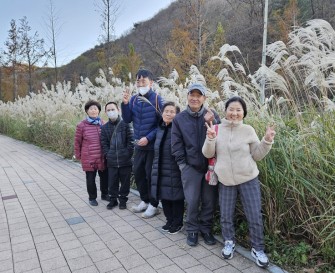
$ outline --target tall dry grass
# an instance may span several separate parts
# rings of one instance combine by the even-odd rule
[[[327,22],[320,20],[314,20],[307,23],[305,27],[298,28],[291,32],[287,45],[280,41],[268,45],[267,50],[269,65],[261,67],[253,74],[248,74],[248,67],[236,61],[241,53],[236,46],[223,45],[219,53],[211,61],[224,63],[224,68],[217,75],[222,81],[222,89],[213,91],[208,89],[207,105],[216,109],[220,116],[224,115],[224,103],[227,98],[236,95],[242,96],[247,102],[249,114],[245,122],[251,124],[261,136],[269,122],[276,122],[277,133],[275,143],[269,155],[259,163],[263,194],[263,205],[266,234],[272,241],[293,240],[303,240],[312,247],[303,249],[308,252],[308,259],[300,259],[302,264],[311,263],[313,257],[318,256],[328,268],[335,268],[335,116],[334,90],[335,82],[335,32]],[[48,89],[45,85],[39,94],[32,94],[24,98],[20,98],[13,103],[0,103],[0,132],[22,140],[31,142],[55,151],[67,157],[71,157],[73,152],[73,137],[76,123],[84,117],[83,105],[89,99],[99,100],[103,105],[110,100],[120,103],[124,83],[114,78],[110,84],[102,71],[95,80],[95,84],[86,79],[72,91],[67,82]],[[182,84],[179,80],[178,72],[174,70],[168,77],[161,77],[159,81],[160,86],[155,85],[156,92],[160,93],[165,100],[173,100],[183,108],[187,105],[187,85],[192,82],[201,82],[205,84],[206,80],[195,66],[191,66],[189,77]],[[266,97],[264,105],[259,102],[261,84],[264,79]],[[277,247],[272,245],[269,252],[279,251]],[[135,88],[131,84],[130,89],[135,93]]]

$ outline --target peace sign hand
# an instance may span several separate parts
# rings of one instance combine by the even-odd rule
[[[207,122],[205,122],[205,124],[207,128],[207,137],[210,139],[214,139],[216,136],[216,134],[212,121],[208,122],[211,124],[209,126]]]
[[[214,118],[214,113],[212,112],[210,108],[208,108],[206,113],[204,117],[206,123],[213,121],[215,117]]]
[[[273,124],[271,125],[269,125],[266,130],[266,132],[264,138],[267,142],[273,142],[274,138],[276,133],[274,129],[275,129],[275,125]]]
[[[123,92],[123,102],[124,104],[128,104],[128,103],[130,99],[131,91],[130,93],[130,88],[128,87],[127,86]]]

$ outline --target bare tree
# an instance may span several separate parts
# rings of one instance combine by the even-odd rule
[[[51,44],[51,50],[50,48],[51,56],[52,61],[53,59],[53,63],[55,74],[55,83],[59,82],[58,81],[58,75],[57,54],[57,47],[56,45],[57,37],[60,31],[60,25],[59,27],[57,12],[54,5],[52,0],[49,0],[49,10],[47,24],[48,30],[48,34],[47,38]]]
[[[209,35],[208,30],[204,28],[206,21],[206,15],[207,11],[205,7],[205,0],[181,0],[180,2],[181,6],[184,10],[185,18],[185,23],[188,27],[193,37],[197,44],[197,65],[199,70],[201,70],[203,58],[203,53],[206,49],[204,47],[206,44]]]
[[[112,54],[112,42],[115,37],[114,33],[115,31],[115,23],[119,14],[120,6],[118,0],[96,0],[95,5],[97,9],[96,11],[99,12],[101,19],[101,27],[102,33],[99,38],[104,45],[105,57],[105,63],[106,69],[108,72],[108,68],[112,67],[112,60],[111,62]]]
[[[10,29],[8,32],[8,39],[5,43],[5,45],[7,49],[3,52],[5,57],[5,62],[4,62],[6,66],[10,66],[13,78],[13,99],[14,101],[17,97],[18,93],[18,85],[17,76],[18,70],[17,72],[18,61],[20,50],[20,46],[16,21],[12,19],[10,23]]]
[[[31,29],[29,25],[26,17],[23,17],[20,21],[20,26],[18,30],[19,38],[20,42],[22,45],[21,50],[22,60],[28,64],[29,81],[28,86],[29,84],[29,92],[32,92],[32,76],[34,68],[37,63],[41,63],[42,60],[45,59],[45,61],[42,65],[47,65],[47,57],[50,51],[46,51],[44,47],[44,40],[39,38],[39,35],[36,31],[33,36],[30,35]]]

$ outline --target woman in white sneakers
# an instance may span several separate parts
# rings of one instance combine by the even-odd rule
[[[250,239],[252,247],[251,253],[259,267],[266,267],[270,264],[268,258],[264,252],[264,238],[263,223],[261,209],[261,198],[260,183],[258,179],[259,172],[256,162],[264,158],[270,150],[274,140],[275,132],[273,127],[268,127],[264,137],[260,141],[253,127],[249,125],[243,124],[243,120],[247,114],[247,109],[246,104],[242,98],[237,96],[231,98],[226,102],[225,107],[226,114],[218,128],[218,134],[217,137],[213,125],[207,126],[207,136],[202,151],[205,157],[210,158],[216,154],[217,161],[215,167],[215,172],[218,176],[219,182],[219,197],[221,220],[222,234],[224,242],[224,247],[222,250],[222,256],[226,259],[232,259],[235,248],[235,231],[233,221],[237,195],[239,193],[247,220],[249,227]]]

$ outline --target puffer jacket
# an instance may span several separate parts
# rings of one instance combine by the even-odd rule
[[[147,146],[135,146],[136,149],[147,150],[154,150],[154,144],[158,122],[161,118],[158,112],[162,109],[163,103],[162,97],[151,90],[143,96],[139,94],[132,96],[128,104],[121,103],[122,115],[123,120],[127,123],[133,122],[134,134],[135,140],[140,140],[143,136],[147,138],[149,142]],[[142,100],[141,96],[150,101],[150,104]]]
[[[184,196],[180,170],[174,158],[171,153],[171,131],[172,123],[166,126],[162,120],[157,131],[155,143],[154,147],[155,153],[153,163],[151,183],[151,192],[153,197],[157,200],[161,199],[174,201],[175,200],[183,200]]]
[[[80,160],[82,165],[82,169],[85,171],[103,170],[106,168],[105,163],[104,156],[101,149],[100,132],[101,132],[100,125],[96,125],[89,123],[86,119],[77,124],[76,130],[74,144],[75,155],[76,159]]]
[[[115,121],[109,120],[106,124],[102,126],[101,133],[101,142],[103,153],[107,160],[107,167],[111,168],[114,167],[132,166],[132,157],[134,149],[133,140],[133,131],[129,124],[125,123],[120,117]]]

